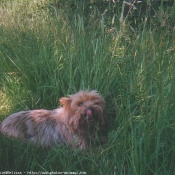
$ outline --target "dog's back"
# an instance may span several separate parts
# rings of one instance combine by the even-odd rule
[[[1,124],[0,127],[1,133],[7,136],[10,136],[23,139],[23,140],[27,141],[36,142],[34,143],[40,142],[40,144],[45,146],[52,147],[57,143],[58,145],[62,145],[65,143],[64,138],[62,138],[60,134],[59,127],[58,128],[57,123],[54,116],[53,118],[51,114],[53,112],[52,111],[41,109],[42,110],[37,110],[23,111],[15,113],[6,118]]]

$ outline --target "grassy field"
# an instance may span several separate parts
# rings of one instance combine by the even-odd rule
[[[134,26],[126,19],[120,22],[118,17],[109,19],[104,15],[98,15],[98,11],[92,11],[89,17],[62,8],[58,9],[52,6],[48,6],[48,0],[36,1],[8,0],[4,1],[0,0],[0,121],[12,113],[22,110],[41,108],[52,109],[59,106],[58,99],[63,96],[74,93],[82,89],[95,89],[105,97],[107,108],[107,119],[105,128],[108,140],[105,144],[86,151],[78,151],[63,147],[56,150],[50,150],[22,142],[21,140],[10,139],[0,136],[0,172],[7,171],[28,174],[40,173],[51,174],[62,172],[70,174],[122,175],[175,175],[175,97],[175,34],[173,16],[173,7],[167,12],[160,9],[155,18],[143,18]]]

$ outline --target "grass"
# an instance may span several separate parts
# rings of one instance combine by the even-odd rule
[[[143,19],[138,25],[133,27],[126,19],[120,23],[116,17],[112,24],[115,29],[111,30],[109,19],[104,15],[96,18],[97,12],[92,12],[91,17],[85,18],[81,15],[72,12],[68,12],[63,8],[58,10],[56,14],[54,9],[48,5],[49,1],[0,1],[0,47],[0,121],[10,114],[22,110],[41,108],[52,109],[57,107],[59,98],[68,94],[74,93],[80,89],[96,89],[104,96],[107,106],[107,120],[105,129],[109,139],[106,144],[87,151],[78,151],[63,147],[56,150],[50,150],[36,146],[14,139],[10,139],[0,136],[0,171],[29,172],[41,172],[55,174],[50,172],[84,172],[88,174],[133,175],[170,175],[175,173],[174,160],[175,148],[174,144],[175,138],[175,102],[174,97],[175,89],[175,52],[174,27],[165,27],[169,22],[165,15],[172,15],[161,11],[161,15],[154,19]]]

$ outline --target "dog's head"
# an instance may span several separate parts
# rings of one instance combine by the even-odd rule
[[[72,130],[74,131],[76,130],[81,132],[82,131],[86,129],[87,127],[92,126],[100,126],[104,123],[105,113],[105,102],[102,96],[99,94],[94,90],[92,91],[79,91],[78,93],[71,95],[70,95],[67,97],[62,97],[60,100],[61,105],[63,106],[64,110],[68,112],[67,121],[67,123]]]

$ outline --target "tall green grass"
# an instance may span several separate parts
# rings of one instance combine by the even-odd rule
[[[107,119],[105,129],[108,140],[104,145],[96,147],[90,150],[83,151],[71,150],[66,147],[59,148],[55,150],[49,150],[14,139],[10,139],[0,136],[0,171],[7,171],[36,172],[40,171],[47,172],[86,172],[87,174],[146,175],[169,175],[175,173],[174,163],[175,145],[174,147],[175,135],[175,123],[174,118],[175,114],[174,97],[175,77],[174,58],[175,54],[174,28],[167,28],[159,22],[167,22],[165,18],[159,16],[158,20],[148,21],[146,17],[138,26],[134,28],[126,21],[120,24],[117,17],[114,25],[115,29],[110,30],[109,22],[103,15],[96,19],[93,15],[88,18],[71,12],[66,14],[64,8],[58,9],[56,14],[54,8],[48,5],[49,1],[44,1],[1,1],[0,10],[1,15],[0,22],[0,121],[10,114],[17,111],[22,110],[41,108],[52,109],[58,107],[58,99],[63,96],[69,94],[74,93],[81,89],[96,89],[105,97],[107,108]]]

